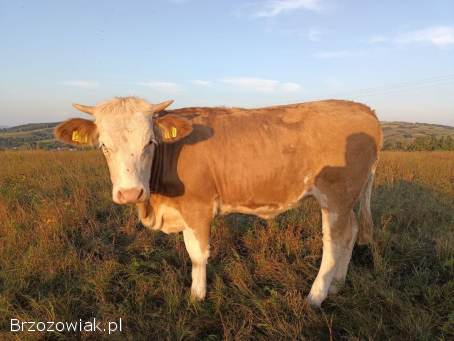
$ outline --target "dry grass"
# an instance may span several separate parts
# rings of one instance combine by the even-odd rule
[[[204,303],[192,304],[187,297],[190,284],[190,262],[180,235],[166,235],[141,229],[132,209],[111,204],[109,178],[103,161],[97,152],[35,152],[0,152],[0,339],[43,339],[40,333],[14,334],[9,332],[11,317],[29,321],[73,321],[95,317],[105,321],[123,318],[124,332],[110,336],[99,334],[46,334],[47,339],[85,338],[98,339],[267,339],[365,339],[448,339],[454,337],[454,152],[388,152],[383,154],[373,194],[373,213],[376,224],[375,240],[371,248],[355,248],[345,290],[336,297],[328,297],[321,311],[310,309],[304,301],[319,267],[321,252],[319,208],[314,200],[306,200],[300,208],[279,216],[269,224],[250,216],[236,215],[218,219],[213,223],[212,254],[208,268],[208,297]]]

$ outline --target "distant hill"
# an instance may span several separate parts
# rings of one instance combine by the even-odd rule
[[[381,122],[384,134],[384,149],[393,150],[432,150],[437,149],[454,150],[454,127],[442,125],[420,123],[398,122]],[[52,123],[42,123],[28,124],[12,127],[0,129],[0,149],[30,149],[34,148],[47,149],[68,148],[68,146],[60,143],[55,140],[53,136],[53,129],[57,126],[59,122]]]
[[[437,149],[450,150],[454,150],[454,127],[443,125],[420,123],[398,122],[381,122],[384,135],[384,149],[393,150],[432,150]]]
[[[32,131],[42,129],[52,128],[56,127],[59,123],[60,122],[57,122],[53,123],[33,123],[16,126],[10,127],[1,127],[3,131],[12,132],[21,132]]]
[[[44,123],[28,124],[12,127],[0,129],[0,148],[5,149],[31,149],[35,148],[46,149],[64,148],[64,145],[55,140],[53,134],[53,130],[58,124],[58,122],[54,123]]]

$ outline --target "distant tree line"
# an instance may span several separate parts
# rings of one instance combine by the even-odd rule
[[[37,125],[40,130],[30,132],[26,134],[20,133],[24,129],[29,129],[31,125],[26,125],[7,129],[4,135],[0,129],[0,149],[43,149],[47,150],[58,149],[68,149],[74,147],[60,143],[54,139],[52,129],[48,127],[53,124],[33,124],[34,129]],[[384,144],[384,150],[424,151],[433,151],[437,150],[444,151],[454,151],[454,136],[446,135],[442,136],[438,135],[426,135],[417,137],[411,141],[411,135],[402,134],[402,140],[385,139]],[[11,135],[12,129],[20,132],[16,135]]]
[[[67,148],[69,147],[55,140],[46,139],[40,140],[35,140],[29,137],[20,137],[8,138],[0,136],[0,149],[41,149],[48,150],[62,148]]]
[[[56,127],[58,124],[58,122],[54,123],[34,123],[21,125],[12,127],[8,127],[0,128],[0,132],[24,132],[36,130]]]
[[[433,151],[437,150],[446,151],[454,150],[454,138],[450,136],[445,136],[437,137],[433,135],[428,135],[417,137],[412,143],[407,143],[400,141],[385,141],[383,150],[394,150],[417,151]]]

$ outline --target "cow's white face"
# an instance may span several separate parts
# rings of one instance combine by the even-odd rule
[[[121,204],[132,202],[139,202],[148,199],[150,195],[149,188],[152,161],[156,144],[152,141],[156,141],[153,130],[151,117],[141,112],[137,112],[130,115],[115,114],[113,115],[105,115],[96,120],[96,124],[99,134],[98,140],[107,162],[113,187],[112,190],[112,197],[114,202]]]
[[[95,145],[101,148],[106,158],[113,187],[112,192],[113,201],[119,204],[136,203],[148,200],[150,196],[150,180],[153,157],[158,143],[173,143],[192,133],[192,124],[185,118],[170,114],[155,118],[155,114],[165,109],[172,101],[165,102],[153,105],[134,97],[117,98],[94,107],[75,105],[79,110],[94,115],[95,121],[80,119],[69,120],[59,125],[54,132],[60,141],[78,146],[89,145]],[[156,136],[154,127],[158,128],[158,136]]]

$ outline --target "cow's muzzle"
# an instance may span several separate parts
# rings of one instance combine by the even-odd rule
[[[119,204],[126,204],[137,203],[142,202],[146,200],[145,190],[143,188],[137,187],[136,188],[120,189],[117,192],[114,196],[114,201]]]

